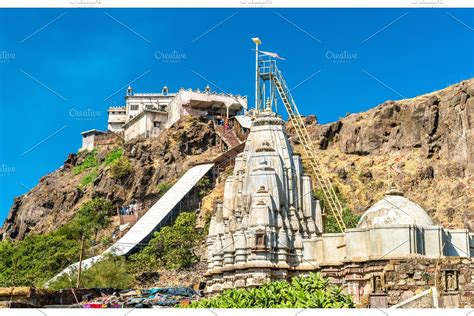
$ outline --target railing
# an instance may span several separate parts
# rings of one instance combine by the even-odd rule
[[[143,205],[140,203],[141,204],[133,205],[129,205],[122,207],[122,211],[121,209],[117,208],[117,214],[119,215],[119,219],[120,225],[123,225],[129,223],[134,223],[138,221],[140,217],[140,213],[143,209]],[[127,208],[130,207],[129,209]]]
[[[245,146],[245,142],[243,143],[230,149],[222,154],[213,161],[215,165],[214,169],[219,173],[223,171],[230,166],[233,166],[235,162],[235,159],[238,154],[242,152]]]
[[[281,72],[276,65],[276,61],[270,58],[265,60],[260,60],[260,75],[263,80],[271,80],[275,85],[287,111],[290,119],[297,133],[299,139],[307,156],[314,174],[318,183],[322,190],[328,208],[332,212],[341,231],[345,231],[346,227],[343,218],[343,208],[332,185],[326,170],[320,162],[315,153],[315,149],[312,143],[311,139],[299,112],[295,102]]]

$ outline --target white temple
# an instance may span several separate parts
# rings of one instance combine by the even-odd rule
[[[310,177],[304,174],[300,155],[294,155],[284,129],[284,121],[268,108],[254,118],[244,151],[236,157],[233,175],[226,179],[223,204],[217,206],[216,214],[211,219],[208,242],[208,275],[218,275],[224,271],[241,270],[245,275],[234,283],[224,281],[221,288],[219,284],[215,285],[220,289],[260,284],[268,279],[268,269],[278,268],[276,277],[270,276],[270,279],[287,277],[287,270],[303,264],[303,239],[313,238],[322,233],[322,214],[318,203],[313,198],[311,181]],[[245,270],[249,268],[253,270],[248,276]],[[219,279],[214,281],[221,283]]]
[[[223,203],[218,205],[215,214],[211,219],[207,242],[208,250],[207,293],[215,293],[231,288],[258,286],[268,281],[290,278],[295,275],[312,271],[320,271],[333,277],[333,281],[344,286],[349,293],[354,295],[357,303],[363,295],[385,290],[385,285],[376,289],[374,283],[381,284],[387,260],[416,258],[435,259],[450,257],[470,258],[474,253],[474,235],[465,229],[448,230],[434,224],[423,208],[404,197],[402,192],[391,188],[383,199],[368,209],[361,218],[356,228],[348,229],[342,233],[324,234],[322,211],[319,201],[313,199],[311,178],[304,174],[301,157],[293,152],[284,127],[284,121],[267,105],[266,109],[255,114],[244,151],[236,157],[233,174],[226,179]],[[446,271],[445,276],[452,279],[458,273]]]

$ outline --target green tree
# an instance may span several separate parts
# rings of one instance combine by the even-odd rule
[[[46,281],[72,262],[78,260],[79,246],[78,240],[64,234],[57,232],[41,235],[29,235],[23,240],[16,242],[6,241],[0,242],[0,286],[41,286]]]
[[[96,235],[98,231],[106,227],[110,224],[110,217],[113,211],[113,206],[111,202],[103,198],[96,198],[81,205],[78,213],[71,222],[69,226],[72,232],[76,232],[79,236],[86,235]]]
[[[307,276],[301,276],[293,278],[290,282],[284,281],[269,282],[257,288],[247,289],[230,289],[219,295],[191,303],[188,307],[195,308],[349,308],[354,307],[351,297],[342,293],[341,287],[330,285],[328,280],[324,278],[318,273],[311,273]]]
[[[79,261],[80,261],[77,280],[77,287],[79,287],[81,279],[82,262],[85,243],[93,237],[96,238],[98,231],[108,226],[110,222],[110,216],[112,209],[112,205],[110,201],[102,198],[96,198],[82,205],[77,215],[66,229],[70,229],[70,233],[76,235],[80,240],[80,250]]]
[[[74,218],[67,224],[55,231],[39,235],[28,235],[23,240],[15,242],[9,241],[0,242],[0,286],[33,286],[42,287],[44,283],[71,263],[78,261],[81,247],[81,240],[85,240],[82,246],[87,247],[98,231],[108,226],[112,207],[110,201],[101,198],[97,198],[83,204]]]
[[[196,229],[196,213],[186,212],[180,214],[172,226],[163,227],[160,231],[156,232],[146,247],[140,252],[131,256],[130,259],[134,271],[141,269],[149,272],[158,267],[164,267],[170,269],[178,269],[188,267],[197,261],[197,258],[193,251],[203,237],[203,232]]]

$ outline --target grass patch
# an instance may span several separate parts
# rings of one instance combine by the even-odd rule
[[[76,166],[72,169],[73,174],[76,175],[80,174],[86,170],[92,168],[96,167],[100,164],[99,163],[96,156],[96,150],[87,153],[87,154],[82,163]]]
[[[89,173],[84,177],[82,179],[80,185],[80,187],[84,187],[92,183],[97,179],[99,174],[98,172],[98,168],[96,167]]]
[[[107,166],[123,156],[123,148],[119,147],[109,152],[106,156],[104,162],[105,166]]]

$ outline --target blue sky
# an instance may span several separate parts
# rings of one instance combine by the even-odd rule
[[[81,144],[80,132],[91,128],[106,129],[107,109],[109,105],[122,105],[126,85],[131,81],[135,92],[157,92],[166,84],[173,92],[181,87],[204,88],[209,81],[213,89],[246,95],[253,101],[254,55],[250,38],[257,35],[263,40],[262,50],[275,51],[287,59],[279,63],[289,86],[294,87],[293,94],[302,114],[315,113],[321,122],[331,122],[347,114],[366,110],[385,101],[411,97],[439,89],[474,76],[474,10],[416,9],[157,9],[149,10],[127,9],[58,9],[0,10],[0,137],[0,223],[4,220],[15,196],[25,193],[36,184],[41,177],[61,166],[69,153],[76,152]],[[172,59],[161,58],[167,54],[180,57]],[[77,115],[86,111],[89,115]]]

